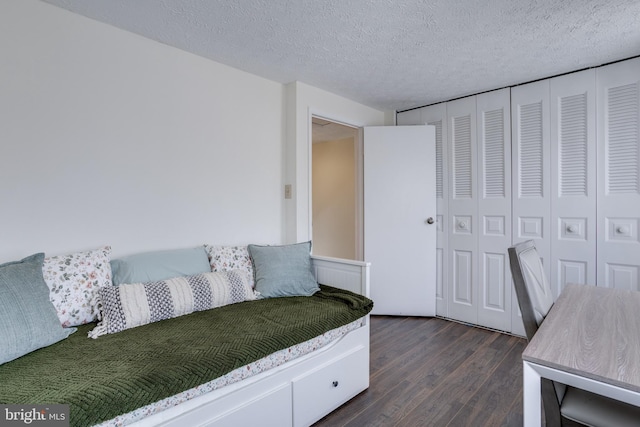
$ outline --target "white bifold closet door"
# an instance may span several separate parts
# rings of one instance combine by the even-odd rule
[[[550,243],[550,152],[549,85],[548,81],[541,81],[511,88],[512,140],[512,239],[514,244],[527,240],[534,240],[538,252],[542,260],[546,276],[550,277],[551,252]],[[512,314],[512,333],[524,335],[524,329],[519,309],[513,309]],[[512,307],[519,307],[515,292],[512,293]]]
[[[507,250],[511,243],[511,153],[510,116],[510,89],[505,89],[476,95],[478,145],[478,191],[478,280],[479,289],[478,324],[501,330],[510,331],[512,319],[512,283]]]
[[[556,298],[568,283],[589,284],[596,285],[596,208],[597,204],[596,157],[596,111],[595,70],[592,69],[555,78],[549,80],[550,99],[551,155],[551,244],[550,282]]]
[[[478,262],[477,241],[478,225],[477,202],[477,141],[476,118],[476,97],[472,96],[447,103],[448,146],[449,209],[449,231],[448,235],[449,251],[449,275],[450,287],[448,295],[448,310],[451,318],[475,324],[478,324]]]
[[[511,243],[510,93],[508,88],[454,101],[447,103],[449,175],[449,233],[448,237],[449,273],[448,310],[451,318],[506,331],[511,331],[512,291],[507,251]]]
[[[598,216],[597,267],[598,285],[616,288],[639,290],[640,248],[640,58],[597,68],[598,138]]]
[[[595,76],[593,69],[511,88],[513,153],[512,157],[513,177],[513,243],[529,240],[533,240],[539,253],[555,299],[567,283],[596,284],[596,199]],[[524,334],[519,310],[513,309],[512,333]],[[519,307],[514,293],[512,298],[514,307]]]
[[[550,142],[549,97],[549,81],[545,80],[511,88],[512,128],[513,209],[513,244],[528,240],[534,240],[538,252],[542,260],[547,277],[550,277],[550,261],[551,257],[550,238],[550,208],[551,204],[550,189]]]

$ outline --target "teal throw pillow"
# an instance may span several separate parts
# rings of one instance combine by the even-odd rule
[[[260,298],[291,296],[311,296],[320,289],[312,273],[310,256],[311,242],[297,244],[278,246],[267,246],[249,245],[248,250],[253,263],[255,278],[255,288],[260,294]]]
[[[136,254],[112,260],[111,265],[113,285],[117,286],[121,284],[142,283],[164,280],[177,277],[195,275],[211,271],[208,256],[203,245],[199,247],[183,249],[156,251]]]
[[[45,254],[39,253],[15,262],[11,262],[0,265],[0,364],[10,361],[35,350],[48,346],[65,338],[76,330],[75,328],[63,328],[59,320],[54,306],[49,299],[49,290],[43,278],[42,269]]]

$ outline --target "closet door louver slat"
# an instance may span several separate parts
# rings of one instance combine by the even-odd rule
[[[443,138],[443,132],[442,119],[434,122],[430,122],[427,124],[435,126],[436,130],[436,197],[442,200],[443,196]]]
[[[520,131],[518,136],[520,157],[519,159],[520,167],[519,179],[520,197],[543,197],[543,174],[544,170],[543,165],[543,158],[544,154],[543,143],[542,102],[536,102],[534,103],[521,105],[519,109],[519,125]]]
[[[471,119],[469,115],[465,116],[457,117],[452,117],[452,136],[453,134],[452,146],[454,162],[453,178],[454,190],[454,198],[473,198],[472,183],[472,176],[473,170],[472,166],[471,133]]]
[[[560,98],[561,127],[560,132],[560,182],[559,187],[561,196],[587,196],[587,100],[586,93]]]
[[[483,192],[485,198],[501,198],[505,197],[505,163],[504,112],[504,108],[483,113],[484,133],[484,167]]]
[[[639,105],[638,100],[638,82],[622,86],[610,88],[607,92],[607,107],[609,120],[608,129],[607,182],[607,189],[609,194],[639,194],[639,171],[640,163],[638,141],[639,137],[638,124]]]

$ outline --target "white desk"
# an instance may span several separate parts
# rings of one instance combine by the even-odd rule
[[[546,378],[632,404],[640,407],[640,292],[568,284],[523,353],[524,399],[524,427],[541,426],[541,397],[540,390],[541,378]]]

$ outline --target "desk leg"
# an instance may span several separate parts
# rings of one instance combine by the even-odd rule
[[[539,427],[542,425],[541,414],[541,376],[525,361],[523,361],[523,423],[524,427]]]

